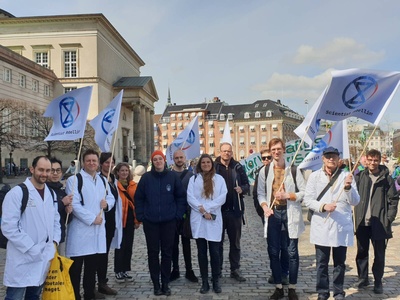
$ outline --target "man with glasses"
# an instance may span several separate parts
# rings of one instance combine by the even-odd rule
[[[279,138],[274,138],[269,141],[269,146],[272,156],[272,162],[261,170],[259,174],[257,191],[259,202],[267,219],[264,228],[265,236],[267,237],[268,251],[274,281],[276,288],[270,299],[281,299],[284,297],[283,282],[287,265],[289,272],[289,281],[288,300],[298,300],[296,289],[299,265],[298,240],[300,235],[305,229],[303,220],[301,203],[304,195],[305,181],[301,172],[296,169],[292,171],[290,167],[286,165],[284,157],[285,149],[285,144],[283,140]],[[264,168],[268,168],[268,172],[266,172]],[[287,256],[284,254],[287,250]]]
[[[55,192],[57,198],[58,206],[58,211],[60,215],[61,235],[61,239],[59,244],[58,249],[60,255],[65,256],[65,238],[66,222],[67,216],[69,213],[68,222],[69,222],[73,219],[72,212],[72,195],[67,195],[63,183],[60,182],[62,175],[62,162],[54,157],[50,159],[51,165],[51,171],[46,184],[49,188]]]
[[[229,257],[231,273],[230,276],[241,283],[247,280],[243,277],[240,268],[240,253],[241,255],[240,243],[242,227],[242,221],[244,217],[244,206],[243,195],[249,191],[249,184],[247,176],[244,169],[240,163],[233,159],[232,145],[226,142],[221,144],[220,149],[220,156],[216,158],[216,173],[222,176],[225,180],[228,191],[225,204],[221,207],[223,222],[223,228],[222,239],[220,245],[220,257],[221,271],[222,273],[223,255],[223,245],[225,230],[226,230],[230,242]]]
[[[360,202],[355,209],[355,227],[357,242],[357,252],[356,261],[358,276],[359,280],[354,285],[355,288],[363,288],[369,285],[368,273],[369,257],[369,246],[371,240],[374,250],[374,259],[372,268],[372,272],[374,277],[374,292],[381,295],[383,292],[382,280],[384,272],[385,260],[385,253],[388,239],[393,238],[391,225],[396,217],[399,197],[396,191],[395,182],[389,174],[389,170],[384,166],[380,165],[381,159],[381,153],[377,150],[369,150],[366,155],[367,159],[367,168],[355,177],[360,198]]]
[[[337,300],[346,298],[343,288],[346,265],[345,267],[345,263],[347,251],[347,247],[352,246],[354,237],[352,217],[352,206],[356,206],[359,202],[359,195],[352,174],[340,169],[339,166],[339,153],[338,149],[331,147],[327,147],[323,152],[323,167],[320,169],[310,174],[306,187],[304,199],[305,205],[314,212],[311,219],[310,238],[310,242],[315,245],[316,253],[316,268],[317,272],[316,283],[316,288],[318,295],[318,300],[325,300],[330,298],[328,267],[331,253],[332,251],[334,265],[333,274],[333,296]]]

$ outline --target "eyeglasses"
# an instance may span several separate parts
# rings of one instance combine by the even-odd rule
[[[272,156],[262,156],[262,158],[263,162],[265,160],[271,160],[272,158]]]
[[[60,168],[56,169],[51,169],[51,173],[54,174],[52,173],[56,174],[60,174],[62,171],[62,169]]]

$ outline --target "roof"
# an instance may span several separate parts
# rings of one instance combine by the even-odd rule
[[[144,77],[138,76],[140,77],[122,77],[113,84],[113,87],[127,88],[128,87],[143,87],[152,80],[152,77],[150,76],[142,76]]]
[[[2,14],[4,17],[15,18],[15,16],[4,10],[0,9],[0,18]]]

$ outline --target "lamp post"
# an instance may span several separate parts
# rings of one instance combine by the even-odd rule
[[[132,141],[131,147],[130,147],[132,151],[132,165],[134,169],[136,166],[135,153],[136,145],[134,141]]]
[[[12,144],[10,148],[10,154],[9,152],[10,157],[9,168],[9,175],[11,176],[13,172],[13,166],[12,155],[14,150],[14,146]]]

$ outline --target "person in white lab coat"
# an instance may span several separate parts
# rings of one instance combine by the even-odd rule
[[[304,204],[314,212],[311,219],[310,242],[315,245],[316,253],[316,266],[317,272],[316,285],[316,289],[318,293],[318,300],[324,300],[329,299],[329,279],[328,268],[331,250],[332,252],[334,266],[333,275],[333,295],[336,300],[344,299],[345,295],[343,287],[345,272],[345,264],[347,248],[353,245],[354,236],[351,206],[357,205],[360,199],[355,182],[351,173],[349,173],[339,168],[339,152],[336,148],[328,147],[323,152],[323,168],[310,174],[306,187],[304,199]],[[319,196],[329,183],[332,183],[319,201],[318,200]]]
[[[50,174],[51,166],[50,160],[44,156],[38,156],[33,161],[30,170],[32,174],[32,178],[27,178],[24,183],[27,187],[29,194],[28,202],[25,210],[21,216],[21,206],[23,194],[21,187],[17,186],[10,190],[5,197],[2,208],[3,210],[1,228],[4,235],[8,240],[3,284],[7,287],[5,299],[22,299],[25,292],[25,299],[39,299],[50,265],[55,253],[55,247],[53,243],[59,244],[61,236],[60,219],[54,194],[45,184]]]
[[[89,148],[83,155],[83,168],[80,172],[83,182],[81,193],[78,190],[78,181],[76,176],[72,176],[68,179],[66,187],[66,193],[74,195],[72,204],[74,217],[68,227],[66,245],[66,255],[71,258],[74,262],[70,270],[71,281],[73,286],[76,300],[80,300],[80,284],[81,274],[83,263],[85,268],[83,279],[84,299],[95,299],[95,277],[97,268],[99,261],[99,254],[106,253],[106,236],[104,216],[103,210],[108,211],[113,208],[115,201],[114,196],[110,193],[106,193],[106,181],[101,178],[97,171],[99,164],[99,154],[95,151]]]
[[[187,193],[187,201],[191,208],[190,220],[193,238],[196,239],[198,251],[198,258],[202,282],[200,293],[204,294],[208,292],[210,288],[208,281],[208,265],[207,248],[209,248],[211,263],[211,267],[214,292],[221,293],[221,288],[219,283],[220,265],[219,246],[222,236],[222,221],[221,206],[225,203],[227,191],[226,184],[224,178],[216,173],[214,163],[211,157],[207,154],[203,154],[200,158],[196,167],[196,174],[190,178]]]

